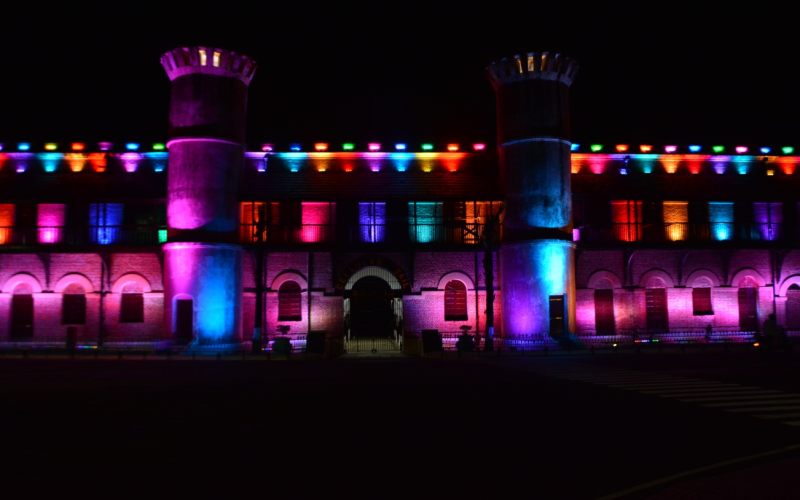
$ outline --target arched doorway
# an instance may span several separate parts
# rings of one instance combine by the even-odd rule
[[[366,351],[400,350],[403,328],[403,288],[395,273],[385,268],[376,266],[366,266],[351,274],[344,287],[344,308],[345,336],[349,346],[347,352]]]
[[[788,330],[800,330],[800,286],[795,283],[790,286],[786,293],[786,326]]]
[[[354,283],[351,293],[350,302],[350,325],[351,335],[356,338],[388,338],[393,336],[395,328],[394,303],[394,292],[386,281],[376,276],[365,276]]]

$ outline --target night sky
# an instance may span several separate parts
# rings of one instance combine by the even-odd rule
[[[363,150],[367,141],[446,144],[495,141],[494,96],[483,70],[490,61],[528,51],[550,50],[578,59],[581,67],[571,92],[574,142],[674,144],[800,146],[796,118],[800,109],[800,85],[796,63],[797,34],[787,12],[732,8],[721,3],[711,14],[648,2],[651,14],[611,8],[587,10],[567,4],[547,10],[538,6],[504,11],[493,3],[482,9],[458,3],[451,11],[401,4],[338,4],[325,8],[301,2],[254,8],[230,2],[191,2],[149,12],[132,4],[124,14],[112,3],[105,11],[71,5],[70,10],[46,10],[39,3],[8,18],[0,31],[4,60],[0,68],[0,142],[134,141],[157,142],[166,140],[169,82],[158,61],[161,52],[182,45],[209,45],[236,50],[254,57],[260,65],[250,88],[248,138],[251,148],[260,143],[356,142]]]

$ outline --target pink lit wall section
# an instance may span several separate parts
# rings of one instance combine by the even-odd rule
[[[62,241],[65,222],[65,205],[61,204],[39,204],[37,216],[38,236],[39,242],[49,244],[58,243]]]

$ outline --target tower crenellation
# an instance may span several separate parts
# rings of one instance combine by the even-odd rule
[[[161,57],[161,63],[171,80],[187,74],[200,73],[237,78],[248,86],[255,72],[257,65],[255,61],[247,56],[229,50],[202,46],[176,48],[165,53]]]
[[[487,75],[495,90],[500,85],[513,82],[533,79],[559,81],[570,86],[576,75],[579,67],[578,63],[573,59],[556,54],[551,54],[547,52],[532,52],[521,56],[517,54],[511,58],[504,58],[499,61],[492,62],[487,68]]]

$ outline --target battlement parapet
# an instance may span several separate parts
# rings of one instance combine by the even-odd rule
[[[165,53],[161,56],[161,62],[171,81],[184,75],[200,73],[236,78],[242,81],[245,85],[249,85],[255,72],[257,65],[255,61],[247,56],[227,50],[210,47],[197,46],[176,48]]]
[[[526,80],[543,80],[558,81],[570,86],[579,68],[577,61],[559,54],[551,54],[547,52],[533,52],[522,56],[516,55],[510,59],[506,58],[490,63],[486,69],[486,73],[492,85],[496,89],[504,84]]]

